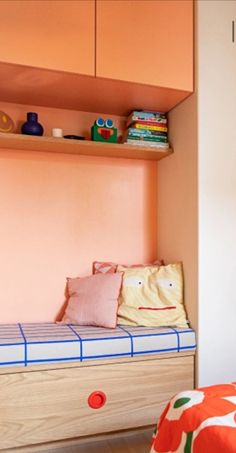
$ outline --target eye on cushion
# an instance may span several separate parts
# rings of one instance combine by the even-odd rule
[[[118,318],[118,324],[129,325],[156,326],[165,326],[188,327],[183,300],[183,275],[181,262],[164,266],[152,266],[140,268],[125,268],[119,265],[116,271],[123,272],[123,284],[121,290],[119,301]]]
[[[123,280],[123,284],[122,285],[126,287],[141,287],[144,283],[143,279],[140,277],[133,276],[129,277],[125,277]]]
[[[173,280],[161,278],[157,278],[156,281],[157,286],[161,288],[167,288],[169,289],[174,288],[172,289],[176,288],[176,282]]]
[[[68,278],[67,281],[69,297],[68,304],[66,308],[62,323],[94,326],[110,328],[115,328],[117,323],[118,300],[122,281],[122,274],[121,272],[113,274],[97,274],[82,278]]]

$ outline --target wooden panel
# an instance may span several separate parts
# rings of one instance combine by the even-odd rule
[[[136,453],[148,453],[150,449],[151,441],[155,426],[145,428],[139,428],[137,429],[119,432],[102,434],[79,439],[71,439],[31,446],[7,449],[6,453],[86,453],[119,453],[123,452]]]
[[[193,4],[192,0],[177,0],[173,1],[153,0],[134,1],[130,0],[97,0],[96,72],[98,76],[159,86],[192,91],[193,87]]]
[[[167,156],[172,153],[172,149],[166,149],[145,147],[123,144],[104,143],[100,142],[86,140],[82,141],[63,139],[51,137],[37,137],[25,135],[0,133],[0,148],[5,149],[9,149],[30,150],[42,152],[43,151],[56,153],[76,154],[109,157],[117,157],[133,159],[144,159],[157,161]]]
[[[116,431],[129,428],[154,424],[169,398],[175,393],[186,388],[193,388],[193,357],[180,357],[178,358],[154,360],[147,362],[138,362],[90,367],[8,374],[0,376],[0,432],[5,434],[1,436],[1,449],[10,448],[106,432]],[[87,403],[88,395],[95,390],[101,390],[107,394],[107,401],[104,407],[98,410],[91,409]]]
[[[38,67],[54,69],[85,74],[94,75],[94,61],[95,55],[94,51],[95,33],[95,4],[94,0],[67,1],[57,0],[52,1],[50,0],[20,0],[2,0],[0,3],[0,20],[1,36],[0,61],[21,64]],[[37,84],[34,89],[37,90]]]
[[[4,63],[0,63],[0,97],[1,101],[30,105],[45,106],[91,112],[96,112],[114,114],[123,116],[127,116],[131,110],[140,109],[168,111],[184,99],[189,95],[188,91],[161,88],[127,82],[123,82],[62,72]]]

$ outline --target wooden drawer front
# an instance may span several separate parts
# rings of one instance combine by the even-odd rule
[[[0,425],[1,449],[8,448],[82,436],[134,427],[143,426],[156,423],[158,416],[168,400],[175,393],[184,389],[193,387],[193,356],[175,358],[83,367],[0,375]],[[101,390],[106,394],[107,400],[105,405],[100,409],[93,409],[89,407],[87,400],[89,395],[96,390]]]

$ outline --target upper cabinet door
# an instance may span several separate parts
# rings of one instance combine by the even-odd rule
[[[146,84],[189,91],[193,91],[193,0],[97,0],[96,5],[97,26],[96,37],[96,75],[102,77]]]
[[[91,75],[95,75],[95,0],[81,0],[77,1],[65,0],[20,0],[0,0],[0,28],[1,32],[0,49],[0,61],[50,69]]]

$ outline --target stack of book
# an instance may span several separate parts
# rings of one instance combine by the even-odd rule
[[[144,146],[152,146],[166,149],[169,147],[167,133],[168,130],[167,125],[167,118],[165,113],[161,112],[140,110],[131,112],[127,119],[127,128],[124,139],[125,143]]]

